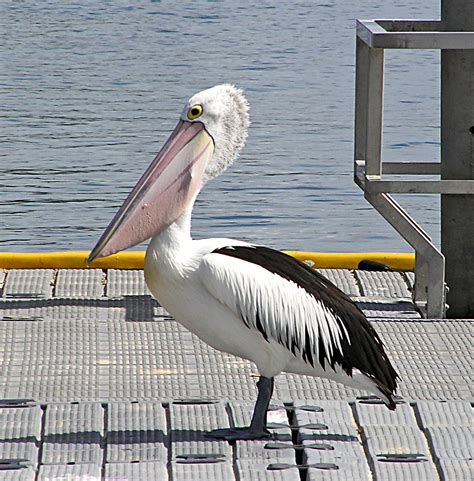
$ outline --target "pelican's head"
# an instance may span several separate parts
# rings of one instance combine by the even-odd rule
[[[194,201],[204,183],[222,173],[236,158],[244,145],[249,123],[248,104],[241,91],[228,84],[223,84],[198,93],[189,99],[184,108],[177,126],[162,148],[122,205],[88,257],[88,263],[99,257],[104,257],[136,245],[158,234],[175,221]]]
[[[204,173],[204,182],[221,174],[236,158],[245,144],[249,124],[248,103],[241,90],[237,89],[231,84],[222,84],[200,92],[191,97],[185,106],[181,116],[181,121],[201,122],[207,132],[214,141],[214,153],[207,166]]]

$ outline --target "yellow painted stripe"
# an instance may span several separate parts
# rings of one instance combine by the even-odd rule
[[[315,268],[334,268],[357,269],[359,262],[363,260],[368,260],[380,263],[393,269],[407,271],[413,271],[415,263],[415,255],[413,254],[368,252],[364,253],[324,253],[312,252],[284,251],[288,254],[302,261],[310,261]]]
[[[72,269],[95,268],[105,269],[109,268],[126,269],[143,269],[145,252],[124,252],[96,260],[88,265],[86,261],[89,251],[71,251],[69,252],[19,253],[0,253],[0,268],[13,269],[43,269],[47,268],[60,269]]]
[[[143,269],[145,252],[124,252],[96,260],[89,265],[85,262],[89,251],[73,251],[69,252],[29,253],[0,253],[0,268],[9,269],[43,269],[47,268],[60,269],[71,269],[94,268],[106,269],[110,268],[121,269]],[[368,252],[364,253],[325,253],[313,252],[283,251],[302,261],[310,261],[315,268],[335,268],[356,269],[361,260],[369,260],[386,265],[393,269],[402,270],[414,270],[415,254],[383,253]]]

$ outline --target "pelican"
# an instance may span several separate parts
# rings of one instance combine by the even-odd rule
[[[176,128],[122,205],[88,257],[88,261],[113,254],[151,239],[146,252],[144,271],[147,285],[160,304],[182,325],[215,349],[252,361],[259,371],[258,394],[250,426],[242,429],[227,429],[212,431],[211,436],[229,440],[259,439],[270,436],[266,423],[266,416],[273,390],[275,376],[282,372],[322,377],[353,387],[369,391],[382,399],[389,409],[395,409],[394,393],[398,376],[385,352],[383,343],[362,312],[345,294],[319,273],[303,263],[277,250],[232,239],[220,238],[193,240],[191,236],[191,216],[194,203],[202,187],[210,180],[218,176],[237,158],[245,143],[249,124],[248,103],[242,91],[229,84],[222,84],[195,94],[185,105]]]

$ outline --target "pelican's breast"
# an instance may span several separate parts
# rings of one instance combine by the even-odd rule
[[[193,241],[193,245],[188,247],[182,256],[171,259],[170,255],[165,256],[159,254],[160,245],[149,244],[145,262],[145,277],[148,288],[161,305],[183,326],[215,349],[247,359],[255,363],[260,373],[268,377],[272,377],[282,371],[288,362],[288,353],[276,342],[267,342],[260,333],[246,327],[241,318],[209,292],[199,277],[200,262],[206,253],[229,242],[225,239],[212,239],[212,246],[203,249],[199,241]]]

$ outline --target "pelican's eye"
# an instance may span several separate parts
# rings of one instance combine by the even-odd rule
[[[189,109],[187,113],[187,116],[189,120],[194,120],[201,116],[203,112],[203,108],[200,104],[196,104]]]

